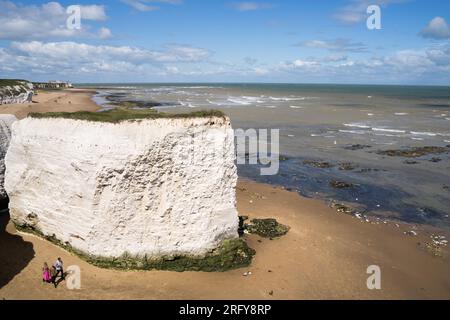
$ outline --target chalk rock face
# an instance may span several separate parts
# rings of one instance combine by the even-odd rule
[[[9,195],[11,219],[18,225],[32,227],[48,236],[54,236],[59,240],[85,253],[105,257],[118,257],[125,253],[153,257],[181,254],[186,255],[202,255],[214,248],[224,239],[237,238],[238,220],[235,195],[237,172],[235,164],[234,137],[229,118],[162,119],[122,122],[118,124],[64,119],[42,119],[28,118],[14,123],[10,147],[6,157],[6,170],[5,187]]]
[[[32,102],[33,92],[33,84],[29,82],[25,81],[16,81],[16,84],[13,85],[3,86],[0,87],[0,104],[19,104]]]
[[[5,114],[0,114],[0,201],[4,200],[7,196],[6,192],[4,188],[4,183],[5,165],[4,161],[7,150],[8,149],[11,137],[11,124],[18,119],[13,115]]]

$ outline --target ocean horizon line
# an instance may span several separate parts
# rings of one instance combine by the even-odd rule
[[[435,87],[450,88],[450,84],[446,85],[438,84],[372,84],[366,83],[362,84],[352,83],[322,83],[304,82],[306,83],[298,82],[231,82],[199,82],[195,81],[189,82],[153,82],[148,82],[73,82],[73,85],[107,85],[122,84],[137,85],[141,84],[150,85],[182,85],[186,84],[193,85],[201,85],[205,84],[212,85],[276,85],[283,85],[326,86],[348,86],[371,87]]]

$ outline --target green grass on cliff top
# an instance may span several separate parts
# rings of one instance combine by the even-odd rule
[[[24,80],[14,79],[0,79],[0,88],[3,87],[10,86],[21,85],[29,81]]]
[[[67,112],[32,113],[29,114],[29,117],[36,118],[60,118],[78,120],[83,120],[99,122],[117,123],[122,121],[135,120],[169,118],[177,119],[190,118],[223,117],[226,115],[222,112],[217,110],[211,110],[197,111],[189,113],[185,113],[175,114],[159,112],[153,109],[140,110],[123,108],[118,108],[101,112],[93,112],[83,111],[71,113]]]

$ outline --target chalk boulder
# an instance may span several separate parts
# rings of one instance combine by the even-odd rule
[[[118,257],[125,255],[156,257],[179,255],[200,256],[217,247],[223,240],[237,238],[238,222],[235,193],[237,174],[235,163],[234,137],[229,118],[217,117],[199,118],[141,120],[110,123],[63,119],[44,119],[28,118],[14,123],[9,151],[6,156],[6,170],[5,187],[9,196],[11,219],[16,225],[33,229],[45,236],[49,236],[84,253],[101,257]]]

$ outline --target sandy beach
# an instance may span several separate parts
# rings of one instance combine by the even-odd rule
[[[48,242],[34,236],[17,233],[5,214],[1,215],[0,255],[3,262],[0,275],[0,299],[6,299],[450,299],[449,253],[445,247],[438,258],[425,249],[425,243],[430,242],[431,233],[448,235],[445,231],[417,226],[417,236],[408,236],[403,233],[412,229],[413,225],[380,224],[363,222],[353,217],[338,213],[321,201],[304,198],[293,192],[247,181],[240,181],[237,191],[239,213],[254,218],[274,218],[292,228],[283,238],[271,240],[254,235],[246,235],[248,244],[257,251],[251,267],[222,273],[149,271],[145,272],[108,270],[94,267]],[[60,255],[66,266],[77,265],[81,268],[81,290],[68,290],[63,282],[56,290],[50,285],[42,285],[40,268],[45,261],[51,262]],[[367,277],[366,270],[369,265],[378,265],[381,269],[382,290],[368,290],[366,284]],[[242,276],[247,271],[253,273],[249,276]]]
[[[38,113],[45,112],[58,112],[95,111],[100,108],[91,100],[91,96],[97,91],[86,89],[67,89],[65,90],[39,90],[37,95],[33,96],[33,103],[0,105],[0,114],[14,114],[19,119],[25,118],[29,113],[38,112]]]

